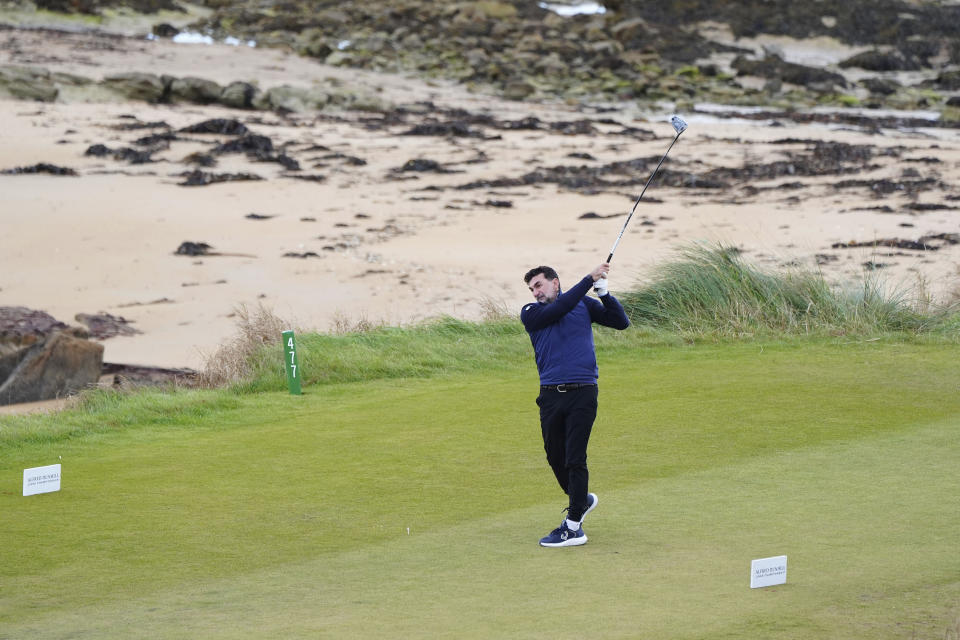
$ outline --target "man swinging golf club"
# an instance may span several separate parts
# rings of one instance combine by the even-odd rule
[[[524,279],[537,302],[522,307],[521,319],[533,345],[540,380],[539,405],[542,434],[547,460],[560,486],[569,497],[568,513],[561,525],[539,541],[543,547],[580,546],[588,541],[581,524],[583,517],[597,506],[599,498],[588,490],[587,448],[598,405],[598,371],[593,338],[592,323],[623,330],[630,324],[621,304],[608,292],[606,279],[610,265],[604,261],[567,291],[562,291],[557,271],[548,266],[539,266],[527,272]],[[592,287],[596,290],[599,300],[586,296]]]
[[[540,391],[537,401],[546,456],[560,486],[569,497],[568,513],[561,525],[539,541],[545,547],[577,546],[588,542],[581,523],[585,515],[598,505],[597,495],[588,491],[587,447],[598,405],[598,370],[593,340],[592,323],[623,330],[630,324],[621,304],[607,290],[607,276],[614,253],[643,195],[681,134],[687,129],[687,123],[676,114],[670,120],[676,135],[643,188],[614,243],[608,258],[567,292],[562,291],[556,270],[544,265],[526,272],[524,279],[537,302],[522,307],[521,319],[533,345],[540,379]],[[600,301],[586,296],[592,286]]]

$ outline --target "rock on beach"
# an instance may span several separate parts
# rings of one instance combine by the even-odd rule
[[[102,345],[86,339],[86,331],[73,329],[48,314],[20,307],[0,307],[0,405],[32,402],[63,397],[93,386],[98,382],[103,361],[104,349]]]

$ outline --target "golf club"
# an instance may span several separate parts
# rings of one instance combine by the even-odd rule
[[[676,135],[666,151],[661,158],[657,166],[648,179],[625,222],[619,234],[614,243],[606,262],[611,262],[615,251],[635,211],[647,188],[655,176],[675,143],[679,137],[688,127],[687,123],[677,115],[671,116],[671,123],[676,133]]]

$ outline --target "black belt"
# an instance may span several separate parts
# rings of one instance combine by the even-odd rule
[[[568,384],[546,385],[541,385],[539,389],[546,391],[566,392],[572,390],[589,387],[596,387],[596,384],[581,384]]]

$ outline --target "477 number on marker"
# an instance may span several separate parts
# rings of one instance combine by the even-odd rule
[[[285,366],[287,377],[289,390],[292,395],[301,395],[301,384],[300,380],[301,376],[298,375],[298,362],[296,356],[296,341],[292,330],[282,331],[282,337],[286,356],[289,356],[289,360],[285,357]]]

